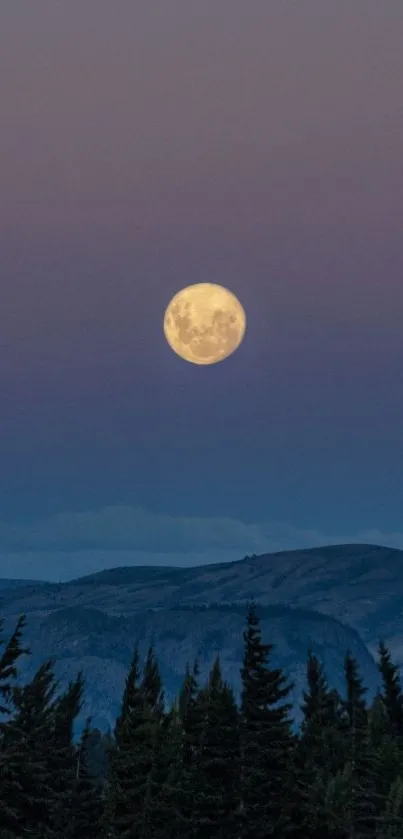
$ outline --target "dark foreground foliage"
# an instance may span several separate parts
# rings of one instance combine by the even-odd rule
[[[263,642],[256,607],[251,603],[246,620],[240,706],[223,678],[218,657],[212,665],[208,683],[200,686],[197,660],[188,666],[179,696],[171,708],[166,708],[157,658],[152,646],[143,665],[135,648],[114,733],[107,736],[92,728],[89,719],[78,743],[72,733],[81,707],[84,685],[83,673],[61,693],[56,682],[52,661],[44,662],[28,685],[18,683],[18,661],[28,651],[23,648],[24,617],[20,619],[10,640],[1,642],[0,670],[0,839],[239,839],[403,839],[403,697],[399,671],[384,643],[380,643],[378,664],[383,688],[369,707],[355,658],[345,653],[345,687],[342,697],[328,685],[321,663],[312,653],[308,654],[302,725],[296,734],[291,718],[290,685],[281,669],[275,667],[273,646]]]

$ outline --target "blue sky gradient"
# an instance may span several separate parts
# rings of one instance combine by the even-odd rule
[[[20,576],[25,561],[56,576],[69,539],[60,527],[52,556],[40,558],[31,527],[64,514],[77,529],[76,513],[99,516],[98,525],[107,542],[107,523],[99,524],[105,508],[133,509],[145,508],[161,528],[161,515],[179,520],[178,531],[165,530],[165,553],[179,562],[178,533],[184,518],[231,519],[236,525],[283,522],[289,535],[265,537],[264,545],[303,545],[318,538],[341,540],[371,533],[396,545],[403,530],[401,465],[403,461],[403,294],[402,183],[403,113],[401,105],[403,6],[400,2],[354,4],[315,0],[299,3],[259,0],[181,0],[111,4],[105,0],[72,0],[67,4],[38,1],[34,4],[7,3],[0,33],[0,94],[3,108],[0,141],[0,385],[1,389],[0,574]],[[167,347],[162,330],[164,308],[180,287],[203,280],[225,284],[239,297],[248,315],[247,336],[238,353],[215,367],[199,368],[182,361]],[[156,561],[155,549],[145,541],[126,561]],[[218,547],[195,546],[187,561],[225,551],[225,542]],[[9,527],[24,535],[10,553]],[[85,550],[80,557],[84,572],[96,562]],[[244,537],[230,551],[247,553]],[[86,547],[77,533],[76,550]]]

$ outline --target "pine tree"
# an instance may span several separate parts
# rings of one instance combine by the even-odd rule
[[[337,691],[329,689],[328,683],[321,663],[313,653],[309,651],[307,663],[307,690],[303,694],[303,701],[301,708],[303,715],[300,734],[300,745],[299,750],[303,755],[304,762],[309,759],[315,766],[316,773],[320,765],[322,772],[329,774],[335,774],[343,767],[344,755],[344,749],[343,736],[344,732],[342,712],[343,708],[341,699]]]
[[[12,696],[13,685],[18,674],[17,665],[18,660],[22,655],[30,653],[29,649],[21,647],[22,641],[22,637],[26,624],[25,616],[23,614],[18,620],[15,630],[6,645],[0,659],[0,714],[7,716],[10,712],[10,700]],[[4,623],[4,619],[0,619],[0,633],[3,629]],[[0,647],[4,644],[3,639],[0,639]]]
[[[346,803],[345,822],[347,835],[356,839],[372,839],[375,828],[376,802],[376,780],[374,770],[374,756],[371,744],[368,714],[365,699],[366,689],[358,672],[358,666],[356,660],[347,653],[344,664],[346,685],[346,697],[343,702],[346,724],[345,736],[346,740],[346,754],[345,775],[348,779],[348,794]]]
[[[139,762],[139,777],[145,778],[142,820],[140,828],[142,839],[154,839],[153,835],[156,801],[158,791],[156,786],[154,770],[155,765],[159,758],[162,739],[160,732],[164,721],[164,694],[158,665],[153,647],[150,646],[146,657],[140,689],[143,697],[144,707],[142,749],[142,762]]]
[[[16,664],[21,656],[30,652],[22,647],[22,636],[25,625],[25,617],[21,616],[11,637],[5,646],[0,658],[0,792],[0,811],[2,818],[4,833],[8,832],[13,837],[12,829],[18,825],[18,759],[15,752],[6,747],[5,738],[7,730],[7,721],[12,711],[12,695],[18,673]],[[0,632],[4,629],[4,620],[0,618]],[[0,647],[4,645],[4,641],[0,637]]]
[[[294,827],[293,836],[310,837],[310,839],[326,839],[330,834],[329,820],[327,809],[328,787],[337,774],[344,766],[344,741],[342,727],[342,701],[336,692],[330,690],[324,673],[323,666],[316,656],[310,651],[307,660],[307,688],[303,694],[303,702],[301,706],[303,717],[295,754],[295,770],[296,774],[295,795],[295,803],[293,815]]]
[[[289,713],[292,705],[284,703],[291,689],[282,670],[269,667],[268,660],[274,646],[262,643],[259,620],[253,603],[247,614],[247,627],[244,633],[244,654],[242,670],[241,729],[241,839],[284,839],[289,826],[290,788],[290,776],[293,766],[294,739],[292,734]]]
[[[378,668],[382,677],[383,688],[380,695],[386,711],[391,734],[395,738],[403,752],[403,697],[401,684],[398,667],[391,660],[391,654],[382,640],[378,649]]]
[[[391,797],[393,798],[393,792],[396,780],[401,770],[402,763],[401,752],[397,740],[393,737],[386,708],[381,696],[377,694],[368,713],[371,748],[373,756],[372,764],[375,781],[375,793],[373,799],[375,807],[376,820],[382,827],[380,835],[387,835],[385,832],[390,820]]]
[[[148,801],[152,801],[152,807],[148,809],[148,821],[149,835],[154,839],[176,839],[177,834],[178,816],[176,806],[180,775],[180,752],[182,744],[182,729],[176,702],[170,709],[163,717],[161,724],[157,729],[152,769],[148,781]]]
[[[143,677],[140,683],[138,649],[135,650],[126,682],[121,711],[115,727],[115,743],[110,755],[110,773],[107,808],[106,808],[108,827],[110,835],[122,839],[143,839],[149,835],[149,815],[152,804],[150,796],[150,778],[156,746],[158,740],[157,731],[162,722],[163,712],[163,694],[158,668],[153,651],[150,647],[143,672]]]
[[[199,693],[206,708],[195,788],[195,806],[193,830],[192,834],[198,839],[204,839],[207,835],[211,839],[230,839],[239,835],[240,754],[239,717],[233,691],[222,678],[219,658],[216,658],[210,674],[209,682],[204,691]]]
[[[114,741],[108,753],[109,762],[105,812],[104,818],[105,824],[105,835],[114,839],[125,834],[130,836],[129,832],[132,822],[132,811],[131,800],[133,796],[131,773],[131,756],[130,752],[131,742],[131,730],[135,721],[138,717],[141,704],[140,693],[138,684],[139,676],[139,655],[137,646],[134,651],[123,694],[120,713],[116,721],[114,732]]]
[[[76,749],[75,760],[76,765],[71,810],[69,821],[69,830],[66,830],[66,839],[97,839],[101,835],[102,825],[102,806],[101,791],[89,769],[89,746],[91,735],[91,724],[88,718],[81,736],[80,741]]]
[[[160,676],[158,663],[156,658],[154,649],[151,645],[148,650],[144,666],[143,675],[141,683],[141,689],[143,696],[144,702],[147,706],[152,714],[155,714],[157,719],[162,719],[164,711],[164,695],[161,677]]]
[[[77,677],[70,682],[66,690],[55,700],[52,716],[52,729],[48,744],[47,761],[53,792],[53,797],[51,807],[51,825],[55,837],[65,838],[66,826],[69,822],[74,799],[76,764],[76,752],[74,742],[74,727],[81,708],[84,688],[84,681],[82,673],[78,673]]]
[[[108,797],[106,809],[108,834],[115,838],[136,836],[132,830],[134,807],[137,803],[131,775],[131,771],[134,760],[132,744],[134,728],[139,722],[142,706],[142,701],[138,683],[139,679],[139,659],[138,648],[136,648],[132,660],[125,686],[120,713],[117,719],[114,732],[115,742],[110,752],[110,767]]]
[[[50,814],[51,803],[53,798],[53,779],[50,775],[48,761],[49,743],[52,731],[52,717],[56,684],[53,671],[53,661],[47,661],[39,668],[30,682],[23,686],[14,686],[13,695],[14,715],[7,721],[3,731],[3,740],[8,770],[7,777],[6,800],[14,816],[4,824],[15,837],[31,836],[40,839],[53,836]]]
[[[199,670],[199,664],[196,658],[192,669],[187,665],[178,700],[178,712],[181,731],[181,738],[178,764],[176,770],[175,786],[172,791],[172,802],[176,816],[176,836],[180,839],[184,837],[191,838],[196,828],[196,803],[195,799],[200,760],[201,744],[206,715],[207,699],[205,690],[200,690],[198,682]]]

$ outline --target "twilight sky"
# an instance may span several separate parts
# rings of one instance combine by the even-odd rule
[[[332,542],[371,541],[403,547],[403,237],[403,5],[401,0],[354,2],[270,0],[80,0],[12,0],[2,12],[0,32],[0,389],[0,575],[63,579],[111,565],[150,562],[190,563],[242,557],[247,553]],[[229,359],[213,367],[192,366],[173,355],[162,334],[163,312],[172,295],[187,284],[210,281],[226,285],[240,298],[249,319],[244,345]]]

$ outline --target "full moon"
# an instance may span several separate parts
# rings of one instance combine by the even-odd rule
[[[210,283],[201,283],[188,286],[177,293],[170,302],[165,312],[164,321],[164,332],[167,342],[175,353],[187,361],[199,365],[210,365],[223,360],[232,354],[242,342],[246,328],[246,314],[237,297],[227,289],[219,285]]]

